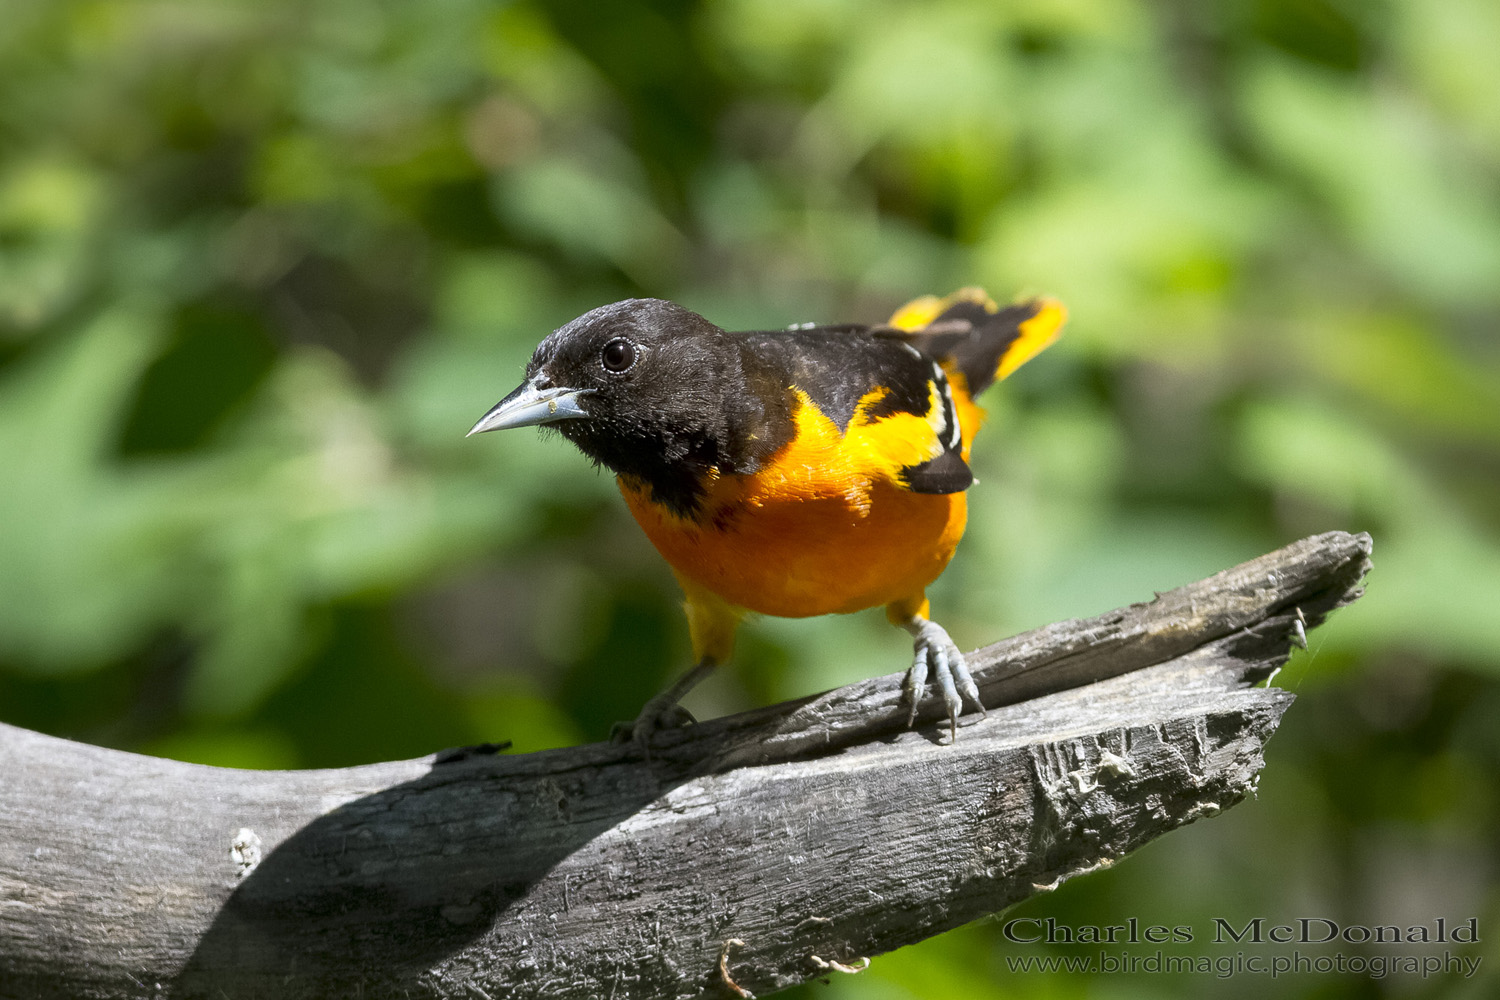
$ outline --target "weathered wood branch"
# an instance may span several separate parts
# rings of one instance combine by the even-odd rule
[[[737,939],[724,964],[738,985],[761,994],[823,974],[818,961],[853,962],[972,920],[1112,861],[1162,833],[1235,804],[1255,787],[1266,741],[1293,696],[1255,685],[1286,660],[1290,635],[1358,596],[1370,553],[1369,537],[1329,532],[1108,616],[1056,624],[985,648],[972,659],[990,714],[941,747],[936,703],[917,731],[905,732],[896,673],[817,696],[664,734],[649,764],[621,747],[597,745],[522,755],[457,754],[337,770],[264,773],[211,768],[105,750],[0,725],[0,997],[683,997],[732,995],[719,970],[726,940]]]

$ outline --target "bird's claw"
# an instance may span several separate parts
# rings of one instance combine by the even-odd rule
[[[649,763],[651,738],[659,729],[680,727],[696,721],[690,712],[680,705],[680,699],[713,669],[717,662],[713,656],[703,655],[697,663],[674,682],[669,688],[655,696],[646,703],[634,722],[616,724],[611,733],[611,741],[620,744],[632,741]]]
[[[615,723],[611,730],[610,743],[621,745],[633,742],[648,758],[650,740],[657,731],[664,729],[679,728],[696,722],[694,716],[680,704],[674,703],[661,705],[654,699],[647,703],[634,721]]]
[[[978,689],[963,655],[943,627],[930,620],[917,619],[910,628],[914,636],[914,660],[905,677],[903,685],[903,698],[908,704],[908,727],[913,726],[930,671],[941,692],[950,722],[950,741],[956,741],[957,719],[962,712],[965,695],[984,717],[986,713]]]

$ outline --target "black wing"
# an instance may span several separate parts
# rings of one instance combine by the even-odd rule
[[[763,383],[757,391],[772,394],[794,387],[800,390],[845,433],[863,401],[879,390],[880,397],[867,405],[862,418],[872,422],[897,413],[911,413],[929,421],[934,431],[934,458],[902,470],[901,483],[914,492],[942,494],[960,492],[973,483],[973,476],[963,457],[963,442],[951,385],[943,368],[932,358],[907,341],[861,325],[799,327],[781,331],[754,331],[735,335],[757,363],[752,366]]]

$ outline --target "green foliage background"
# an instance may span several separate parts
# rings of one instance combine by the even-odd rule
[[[0,720],[111,746],[244,768],[336,766],[509,737],[520,751],[601,738],[687,660],[671,579],[603,477],[561,442],[522,432],[464,440],[470,423],[514,385],[535,341],[582,310],[632,294],[669,296],[732,328],[882,317],[907,297],[978,282],[999,296],[1048,291],[1073,309],[1066,339],[988,397],[969,537],[933,594],[936,611],[964,645],[1140,599],[1319,529],[1371,530],[1378,544],[1369,595],[1319,632],[1278,681],[1300,694],[1270,752],[1259,798],[1016,911],[1075,924],[1189,923],[1199,940],[1172,953],[1231,955],[1243,947],[1210,944],[1212,919],[1324,917],[1364,924],[1480,918],[1479,977],[1017,975],[1006,957],[1097,952],[1010,943],[984,923],[881,959],[830,995],[867,997],[1488,996],[1495,987],[1500,914],[1500,155],[1500,8],[1490,0],[1026,0],[1019,2],[583,0],[5,0],[0,63]],[[749,626],[737,662],[690,702],[710,715],[902,667],[908,640],[876,614]]]

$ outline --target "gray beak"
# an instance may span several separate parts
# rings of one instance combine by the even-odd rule
[[[536,388],[531,380],[519,386],[491,409],[476,423],[466,436],[489,431],[544,424],[589,416],[579,400],[593,390],[562,387]]]

